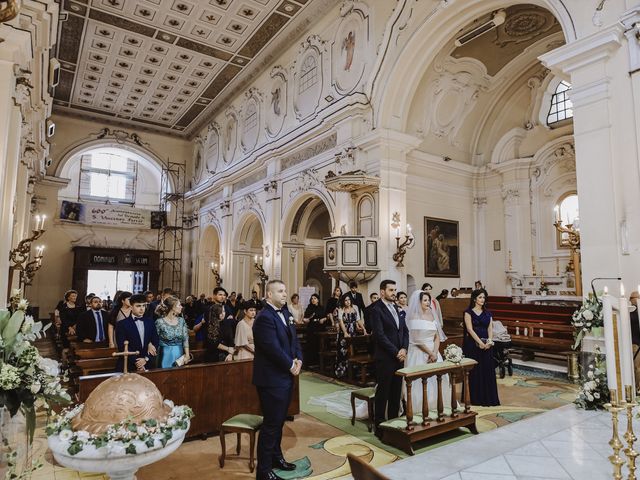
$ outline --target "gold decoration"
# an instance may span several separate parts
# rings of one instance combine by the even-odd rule
[[[0,17],[0,23],[7,22],[12,20],[18,15],[19,11],[19,5],[17,0],[0,0]]]
[[[72,426],[75,431],[82,430],[98,435],[106,432],[109,426],[116,424],[126,419],[134,423],[141,424],[144,420],[154,419],[160,423],[165,422],[172,408],[165,404],[161,394],[153,382],[143,376],[133,373],[126,373],[112,377],[98,385],[89,396],[81,413],[72,419]]]
[[[633,411],[637,403],[633,401],[632,386],[630,385],[625,385],[626,401],[627,430],[623,436],[628,446],[624,450],[625,456],[627,457],[628,475],[628,480],[636,480],[636,459],[639,454],[634,448],[634,444],[637,439],[633,429]]]
[[[619,412],[623,411],[625,407],[619,407],[616,402],[617,394],[616,390],[611,390],[612,403],[606,404],[605,408],[611,412],[612,416],[612,437],[609,442],[609,444],[612,448],[613,454],[608,458],[614,469],[613,476],[615,480],[622,480],[622,467],[625,463],[624,459],[620,456],[620,452],[623,447],[623,445],[620,439],[618,431],[618,416]]]

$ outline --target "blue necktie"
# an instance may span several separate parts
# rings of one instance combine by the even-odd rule
[[[103,331],[101,317],[100,312],[96,311],[94,311],[96,322],[96,326],[98,334],[98,341],[100,342],[104,340],[104,333]]]

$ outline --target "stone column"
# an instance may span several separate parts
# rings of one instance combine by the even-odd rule
[[[638,81],[629,75],[630,48],[638,49],[636,36],[631,36],[631,45],[624,41],[624,24],[617,23],[544,55],[540,59],[553,71],[570,79],[572,86],[570,97],[573,103],[577,182],[580,207],[580,215],[583,291],[589,291],[591,279],[595,277],[621,277],[628,290],[638,282],[640,267],[640,166],[638,160],[638,127],[636,120],[640,106],[632,100],[636,94],[632,85]],[[609,282],[611,288],[618,289],[615,283]]]
[[[487,197],[475,197],[473,201],[474,211],[474,222],[476,255],[476,279],[480,279],[483,283],[487,283],[487,264],[488,248],[486,230],[486,213]]]
[[[520,191],[516,188],[505,186],[502,190],[502,196],[504,209],[505,241],[504,250],[512,252],[513,270],[524,273],[529,271],[530,267],[530,263],[526,257],[528,257],[529,251],[522,248],[522,239],[520,234],[521,228],[521,224],[519,212],[520,196]],[[486,257],[487,253],[485,248],[484,256]]]

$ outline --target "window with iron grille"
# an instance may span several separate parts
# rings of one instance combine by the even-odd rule
[[[318,80],[317,69],[317,63],[315,57],[312,55],[308,55],[305,59],[302,66],[301,70],[301,74],[299,88],[299,94],[301,94],[316,84]]]
[[[547,124],[550,125],[573,117],[573,106],[569,96],[569,92],[571,89],[571,85],[564,81],[559,83],[557,88],[551,99],[551,106],[547,118]]]
[[[137,161],[130,158],[124,154],[100,152],[93,152],[82,155],[81,160],[79,191],[79,199],[82,200],[133,205],[135,201],[137,170]]]

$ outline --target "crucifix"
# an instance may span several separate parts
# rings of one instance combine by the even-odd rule
[[[129,341],[124,341],[124,351],[122,352],[113,352],[111,355],[115,357],[122,356],[124,357],[124,374],[128,374],[128,357],[131,356],[135,355],[139,355],[139,351],[130,352],[128,351],[128,347]]]

